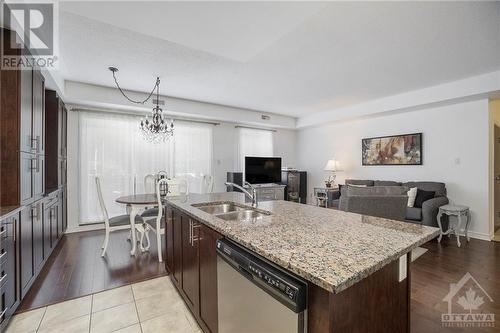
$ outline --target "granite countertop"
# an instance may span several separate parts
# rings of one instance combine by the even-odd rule
[[[271,212],[272,214],[252,221],[225,221],[192,206],[192,204],[214,202],[236,202],[248,205],[243,194],[236,192],[227,193],[197,194],[167,198],[167,203],[172,205],[227,237],[278,265],[331,292],[338,293],[375,272],[387,264],[437,236],[440,229],[390,220],[284,201],[274,201],[260,202],[257,208]]]

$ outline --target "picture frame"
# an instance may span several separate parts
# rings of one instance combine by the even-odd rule
[[[385,136],[366,138],[362,138],[362,166],[393,166],[397,165],[408,166],[423,165],[423,148],[422,133],[409,133],[389,136]]]

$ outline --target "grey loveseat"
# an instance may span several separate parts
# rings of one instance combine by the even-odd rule
[[[449,201],[446,195],[446,188],[444,183],[436,182],[418,181],[404,182],[369,180],[358,180],[350,179],[345,181],[347,185],[364,185],[373,189],[367,189],[342,186],[339,202],[339,209],[354,212],[406,221],[431,226],[437,227],[437,215],[439,207],[448,203]],[[411,187],[416,187],[422,190],[435,192],[434,198],[424,201],[421,208],[415,207],[406,207],[407,200],[406,191]]]

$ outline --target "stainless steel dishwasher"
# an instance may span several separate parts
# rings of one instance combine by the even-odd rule
[[[218,323],[220,333],[273,333],[306,332],[306,316],[307,284],[278,267],[258,257],[251,252],[225,239],[217,240],[217,274],[218,296]]]

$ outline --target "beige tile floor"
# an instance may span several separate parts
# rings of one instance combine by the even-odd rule
[[[15,315],[11,320],[5,333],[29,333],[33,332],[48,333],[59,332],[84,333],[105,333],[109,332],[126,333],[136,333],[177,332],[198,333],[202,332],[172,284],[168,277],[162,277],[82,297]]]

